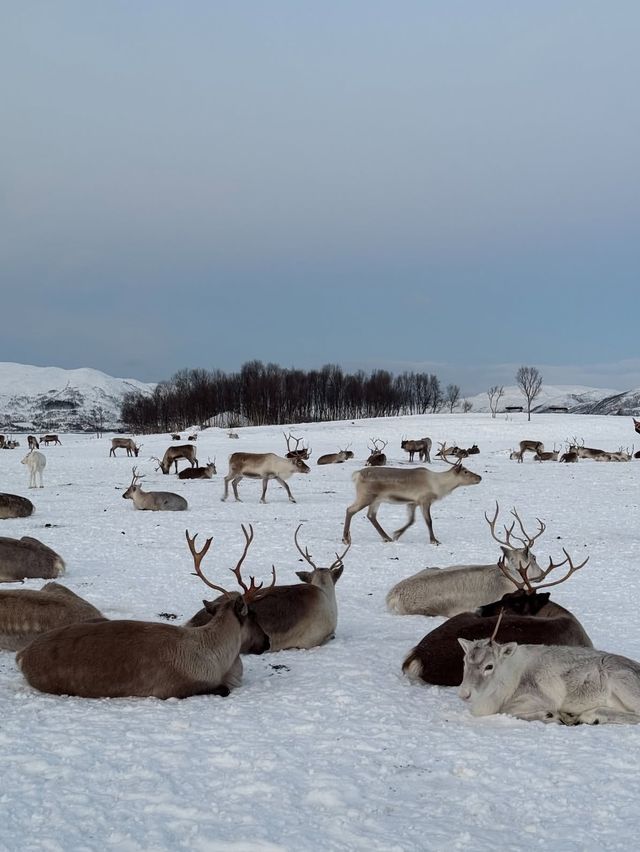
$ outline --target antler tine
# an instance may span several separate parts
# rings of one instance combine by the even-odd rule
[[[195,543],[198,533],[191,538],[187,530],[185,530],[185,534],[194,562],[195,572],[206,585],[215,590],[222,592],[225,596],[230,597],[230,593],[225,588],[213,583],[205,576],[200,567],[202,560],[208,551],[212,542],[212,538],[207,539],[203,548],[199,551],[196,550]]]
[[[351,541],[340,556],[336,551],[336,560],[329,566],[329,570],[336,569],[343,565],[343,560],[346,554],[351,546]]]
[[[562,548],[566,558],[559,563],[553,563],[553,560],[550,558],[548,567],[544,571],[540,579],[543,580],[549,575],[551,571],[568,563],[569,569],[565,576],[560,579],[549,583],[536,583],[536,590],[542,588],[547,588],[559,584],[563,582],[574,573],[583,567],[589,560],[589,556],[581,563],[575,566],[569,554],[565,548]]]
[[[490,643],[493,643],[499,629],[504,612],[504,606],[500,611],[494,630],[490,638]]]
[[[496,533],[495,528],[499,512],[499,505],[496,500],[496,510],[494,516],[491,521],[485,511],[485,518],[489,525],[492,536],[499,544],[509,547],[509,532],[505,525],[505,530],[507,533],[507,540],[503,541],[499,539]]]
[[[518,572],[523,579],[523,583],[519,583],[517,579],[512,575],[506,567],[506,560],[503,554],[498,561],[497,565],[506,578],[510,580],[515,585],[518,590],[525,590],[527,587],[526,568],[525,571],[525,577],[520,570]]]
[[[132,475],[132,480],[131,485],[135,485],[137,481],[143,478],[144,478],[144,476],[137,473],[137,466],[133,466],[132,471],[133,477]]]
[[[536,519],[539,525],[539,530],[532,538],[525,530],[521,520],[515,507],[510,511],[518,523],[521,530],[527,541],[526,546],[531,547],[537,538],[543,534],[547,526],[538,517]]]
[[[294,536],[294,541],[297,548],[300,553],[305,560],[315,569],[318,568],[313,561],[307,547],[305,547],[305,551],[303,551],[299,543],[297,538],[299,530],[303,525],[301,522],[296,529]]]
[[[251,587],[255,588],[254,578],[250,578],[250,583],[251,581],[253,586],[247,587],[241,576],[241,566],[245,559],[250,545],[251,545],[254,536],[252,524],[249,524],[249,533],[243,523],[241,526],[245,539],[245,546],[242,554],[235,568],[230,569],[235,576],[239,585],[243,590],[243,595],[246,595],[251,589]]]

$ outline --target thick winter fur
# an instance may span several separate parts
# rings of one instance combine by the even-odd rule
[[[125,499],[131,499],[136,509],[140,510],[157,511],[182,511],[188,509],[188,505],[187,500],[180,495],[170,492],[159,491],[155,492],[150,491],[146,492],[137,484],[133,484],[121,495]]]
[[[274,587],[248,605],[255,614],[258,622],[269,637],[272,652],[292,648],[310,648],[323,644],[334,636],[338,619],[335,586],[343,571],[342,566],[338,568],[317,568],[312,571],[301,571],[296,573],[303,583]],[[211,616],[203,608],[185,626],[195,626],[205,624]]]
[[[38,638],[17,654],[17,661],[30,685],[44,692],[93,698],[132,696],[166,698],[210,693],[225,695],[240,682],[242,671],[240,653],[260,654],[269,649],[269,639],[249,612],[243,598],[233,596],[218,603],[205,603],[213,616],[204,627],[188,627],[141,621],[110,621],[76,624],[51,631]]]
[[[228,472],[224,479],[224,492],[222,500],[226,501],[228,497],[228,486],[231,481],[235,499],[240,502],[237,485],[245,477],[262,480],[262,493],[260,502],[265,503],[267,486],[270,479],[275,479],[286,491],[290,502],[296,502],[292,495],[289,487],[285,480],[295,473],[310,473],[310,468],[301,457],[289,458],[284,458],[272,453],[254,453],[238,452],[230,455]]]
[[[393,533],[393,540],[398,539],[414,522],[416,508],[420,507],[429,531],[431,544],[439,544],[434,535],[431,516],[431,504],[459,487],[479,483],[482,477],[457,464],[445,472],[437,472],[423,468],[364,468],[354,473],[352,478],[356,486],[356,496],[354,502],[347,508],[343,532],[343,543],[350,543],[350,526],[353,515],[369,506],[367,516],[385,542],[392,539],[377,521],[377,512],[381,503],[400,503],[408,505],[408,522]]]
[[[103,618],[101,612],[91,604],[61,584],[54,582],[49,582],[39,590],[0,590],[0,650],[19,650],[38,636],[50,630],[66,625],[89,620]]]
[[[172,463],[175,465],[175,473],[178,473],[178,460],[183,459],[189,462],[192,468],[198,466],[198,460],[196,456],[196,449],[193,445],[187,444],[168,448],[165,452],[163,458],[160,462],[160,468],[163,474],[169,474]]]
[[[37,487],[36,480],[38,476],[40,484],[39,487],[43,488],[43,471],[46,465],[46,456],[38,450],[31,450],[20,462],[29,468],[29,487],[33,488]]]
[[[30,516],[34,511],[34,506],[32,502],[26,498],[20,496],[7,493],[0,493],[0,519],[18,518]]]
[[[111,441],[110,456],[115,456],[115,450],[118,448],[124,448],[128,457],[138,456],[140,448],[137,446],[132,438],[113,438]]]
[[[214,463],[210,463],[203,467],[192,467],[184,469],[178,473],[178,479],[211,479],[217,471]]]
[[[51,549],[35,538],[25,537],[18,539],[6,537],[0,537],[0,582],[14,582],[26,579],[34,578],[53,579],[64,573],[65,564],[61,557]]]
[[[580,623],[570,611],[550,601],[548,592],[532,595],[515,592],[516,599],[510,607],[509,595],[485,608],[487,612],[486,617],[469,611],[453,617],[427,634],[405,659],[402,668],[407,677],[431,684],[454,686],[461,684],[463,673],[463,653],[458,639],[472,640],[490,637],[495,628],[500,609],[505,609],[499,628],[498,635],[501,641],[535,644],[592,647],[591,640]],[[528,600],[518,600],[524,595]]]
[[[459,639],[464,651],[464,677],[458,691],[459,697],[467,703],[472,714],[477,716],[504,713],[529,721],[560,722],[565,724],[640,723],[640,664],[628,658],[589,648],[492,642],[488,638],[472,641]]]

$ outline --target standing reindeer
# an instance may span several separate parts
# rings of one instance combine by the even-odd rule
[[[409,461],[412,462],[416,451],[419,455],[420,462],[425,461],[430,464],[430,453],[432,442],[429,437],[415,440],[401,439],[401,449],[409,453]]]
[[[274,479],[286,490],[290,502],[296,503],[285,480],[295,473],[309,473],[310,469],[302,458],[283,458],[272,453],[248,453],[238,452],[230,455],[228,472],[224,479],[224,494],[221,501],[226,501],[228,497],[228,487],[231,482],[236,501],[240,501],[237,486],[244,476],[262,480],[263,487],[260,502],[266,504],[266,491],[269,480]]]
[[[140,451],[143,445],[137,446],[133,438],[116,438],[111,438],[111,446],[109,455],[115,457],[115,450],[118,448],[124,448],[128,457],[132,457],[133,456],[138,457]]]
[[[197,575],[210,587],[222,593],[224,598],[213,603],[204,602],[212,617],[203,627],[189,627],[150,622],[125,620],[81,623],[55,629],[37,638],[17,654],[17,662],[29,684],[43,692],[92,698],[137,696],[141,697],[180,698],[201,694],[227,695],[242,681],[241,653],[261,654],[269,649],[269,640],[249,609],[252,598],[260,591],[253,578],[246,593],[240,596],[210,582],[202,572],[200,565],[212,542],[210,537],[201,551],[195,550],[195,540],[185,531]]]
[[[190,463],[191,467],[198,467],[198,460],[196,456],[196,448],[192,445],[188,444],[175,447],[170,447],[165,451],[162,461],[156,457],[151,457],[158,462],[159,468],[163,474],[170,474],[171,464],[175,464],[175,473],[178,474],[178,459],[184,459]]]
[[[28,436],[27,438],[29,449],[33,449],[38,450],[39,448],[39,443],[36,437],[37,436],[29,435]]]
[[[352,517],[364,508],[369,507],[367,517],[385,542],[392,540],[377,521],[377,512],[381,503],[385,502],[406,504],[408,512],[408,522],[393,533],[393,540],[397,540],[414,522],[416,508],[420,507],[429,531],[431,544],[439,544],[433,533],[431,513],[431,504],[459,487],[476,484],[482,480],[481,476],[465,469],[459,461],[448,470],[443,472],[436,472],[423,468],[365,468],[353,473],[352,478],[356,485],[356,497],[354,502],[347,508],[343,533],[343,543],[347,544],[351,542],[350,527]]]
[[[47,446],[51,443],[61,445],[61,442],[57,434],[48,434],[41,437],[40,442]]]
[[[38,450],[31,450],[20,462],[29,468],[29,488],[37,488],[36,477],[39,477],[40,483],[39,487],[43,489],[43,471],[46,465],[46,456]]]

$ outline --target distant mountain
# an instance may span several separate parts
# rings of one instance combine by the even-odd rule
[[[125,392],[151,393],[155,386],[132,379],[115,378],[94,369],[84,368],[70,370],[54,367],[38,367],[0,361],[0,428],[4,432],[28,430],[40,431],[44,430],[77,431],[92,430],[95,425],[96,415],[102,418],[104,429],[116,429],[120,427],[120,409]]]
[[[566,409],[570,413],[593,414],[611,414],[640,415],[640,389],[629,391],[622,393],[612,389],[602,389],[579,386],[557,386],[544,384],[532,407],[533,412],[542,413]],[[498,411],[503,412],[510,408],[521,406],[526,412],[526,400],[518,386],[504,387],[504,394],[500,400]],[[475,412],[490,412],[488,394],[484,393],[468,398]]]

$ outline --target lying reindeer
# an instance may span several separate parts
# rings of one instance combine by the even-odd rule
[[[30,516],[34,511],[34,505],[30,500],[21,496],[7,493],[0,493],[0,519],[18,518]]]
[[[204,602],[212,618],[202,627],[186,627],[153,622],[125,620],[81,623],[55,629],[37,638],[17,654],[17,662],[29,684],[40,691],[61,695],[75,695],[88,698],[137,696],[141,697],[180,698],[201,694],[227,695],[242,681],[241,653],[261,654],[269,649],[269,640],[249,609],[250,602],[260,590],[253,578],[245,594],[240,596],[210,582],[201,571],[200,564],[213,540],[209,538],[200,552],[195,549],[196,536],[190,538],[187,530],[186,535],[197,575],[210,587],[223,593],[224,598],[212,603]]]
[[[561,580],[532,587],[526,562],[521,564],[518,570],[521,580],[517,580],[501,559],[505,576],[518,590],[504,595],[501,599],[481,607],[474,612],[464,612],[453,617],[426,635],[403,662],[403,671],[408,677],[432,684],[455,686],[461,683],[463,676],[463,654],[458,640],[483,638],[494,635],[500,620],[500,633],[503,640],[535,644],[592,647],[591,640],[577,618],[568,610],[550,600],[550,594],[539,590],[565,581],[573,573],[583,567],[587,560],[576,567],[565,550],[566,559],[556,565],[550,559],[550,565],[543,573],[542,579],[554,569],[569,562],[569,572]]]
[[[306,649],[323,644],[334,637],[337,624],[337,607],[335,587],[343,571],[343,559],[349,549],[349,545],[328,568],[317,568],[307,548],[304,552],[298,542],[298,532],[303,524],[299,524],[294,535],[295,545],[305,561],[311,566],[313,570],[296,572],[302,583],[282,586],[273,585],[253,599],[250,609],[269,638],[271,651],[290,649]],[[187,622],[185,626],[199,626],[206,623],[211,617],[204,608]],[[253,538],[253,529],[249,525],[249,534],[244,530],[246,541],[245,554]],[[239,584],[246,592],[246,587],[237,574]]]
[[[182,480],[189,479],[211,479],[217,472],[214,459],[213,461],[209,460],[206,466],[202,467],[186,468],[182,470],[178,473],[178,478]]]
[[[501,547],[502,557],[496,564],[460,565],[443,568],[427,568],[397,583],[387,594],[386,601],[389,609],[398,614],[420,614],[428,616],[452,616],[471,610],[495,600],[513,589],[513,579],[517,578],[520,565],[527,565],[531,579],[536,581],[542,577],[543,572],[531,550],[535,540],[541,536],[546,527],[538,518],[539,531],[531,537],[525,530],[515,508],[512,512],[515,519],[508,529],[505,524],[506,539],[500,539],[496,533],[495,528],[500,506],[496,503],[496,510],[492,520],[484,513],[493,538]],[[524,539],[513,532],[516,521],[519,525]],[[503,572],[502,565],[506,566],[508,576]]]
[[[354,452],[348,449],[340,450],[336,453],[332,453],[321,455],[317,460],[317,465],[340,464],[354,457]]]
[[[380,439],[372,439],[373,446],[368,445],[368,447],[370,454],[365,463],[368,466],[377,467],[386,465],[387,459],[386,455],[383,451],[389,441],[383,441]]]
[[[0,591],[0,649],[16,651],[24,647],[38,636],[50,630],[69,624],[104,618],[99,610],[66,587],[56,582],[49,582],[39,590],[18,589]]]
[[[25,536],[20,539],[5,537],[0,537],[0,582],[16,582],[32,578],[53,579],[64,573],[65,569],[65,564],[62,558],[54,551],[35,538]]]
[[[136,509],[140,510],[159,511],[180,511],[188,509],[188,505],[187,500],[180,495],[170,492],[159,491],[149,492],[144,491],[138,483],[144,476],[136,474],[137,469],[134,465],[132,481],[130,485],[122,495],[123,499],[131,499]]]

